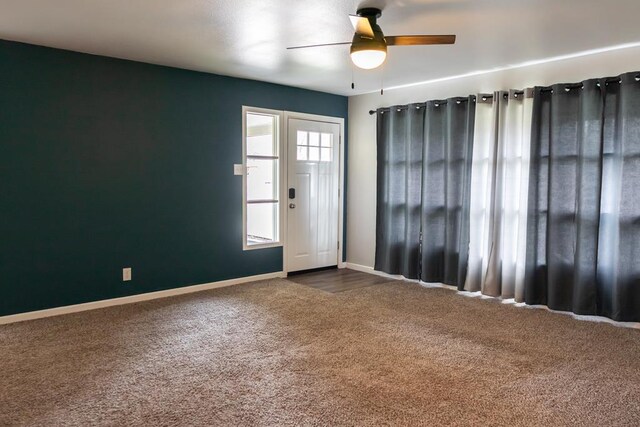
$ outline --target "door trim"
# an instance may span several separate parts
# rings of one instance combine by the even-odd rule
[[[338,247],[336,265],[340,268],[345,268],[346,263],[342,261],[343,256],[344,208],[344,155],[345,151],[344,136],[344,118],[318,115],[285,111],[284,114],[283,134],[284,140],[283,144],[284,158],[282,159],[284,166],[284,174],[283,183],[285,184],[282,188],[283,192],[281,196],[283,201],[288,201],[288,164],[289,138],[288,131],[290,119],[297,119],[311,121],[330,123],[339,125],[339,174],[338,207]],[[285,208],[283,214],[283,271],[286,275],[288,271],[287,259],[288,255],[288,211],[290,210]],[[288,202],[282,206],[288,205]]]

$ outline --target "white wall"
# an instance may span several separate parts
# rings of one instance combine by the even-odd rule
[[[355,96],[349,99],[348,124],[349,122],[347,250],[347,262],[369,267],[374,266],[376,207],[376,115],[369,115],[368,111],[376,108],[478,93],[513,88],[519,89],[539,85],[575,82],[590,78],[612,76],[626,72],[640,70],[640,46],[541,64],[438,82],[385,91],[383,96],[378,93]]]

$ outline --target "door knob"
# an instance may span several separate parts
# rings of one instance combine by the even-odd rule
[[[293,209],[297,206],[293,203],[290,203],[289,206],[290,209]]]

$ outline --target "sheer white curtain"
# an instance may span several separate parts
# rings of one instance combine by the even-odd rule
[[[524,272],[526,241],[526,227],[532,106],[533,102],[530,91],[520,92],[512,90],[496,92],[492,95],[477,95],[471,186],[469,266],[465,290],[503,298],[515,298],[520,302],[524,296]]]

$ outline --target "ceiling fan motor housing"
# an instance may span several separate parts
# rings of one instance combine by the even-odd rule
[[[364,8],[357,11],[357,15],[367,18],[369,21],[373,30],[374,35],[373,39],[364,35],[356,33],[353,38],[350,50],[351,53],[366,50],[377,50],[387,52],[387,45],[382,31],[380,27],[376,22],[376,21],[382,14],[381,10],[376,8]]]

